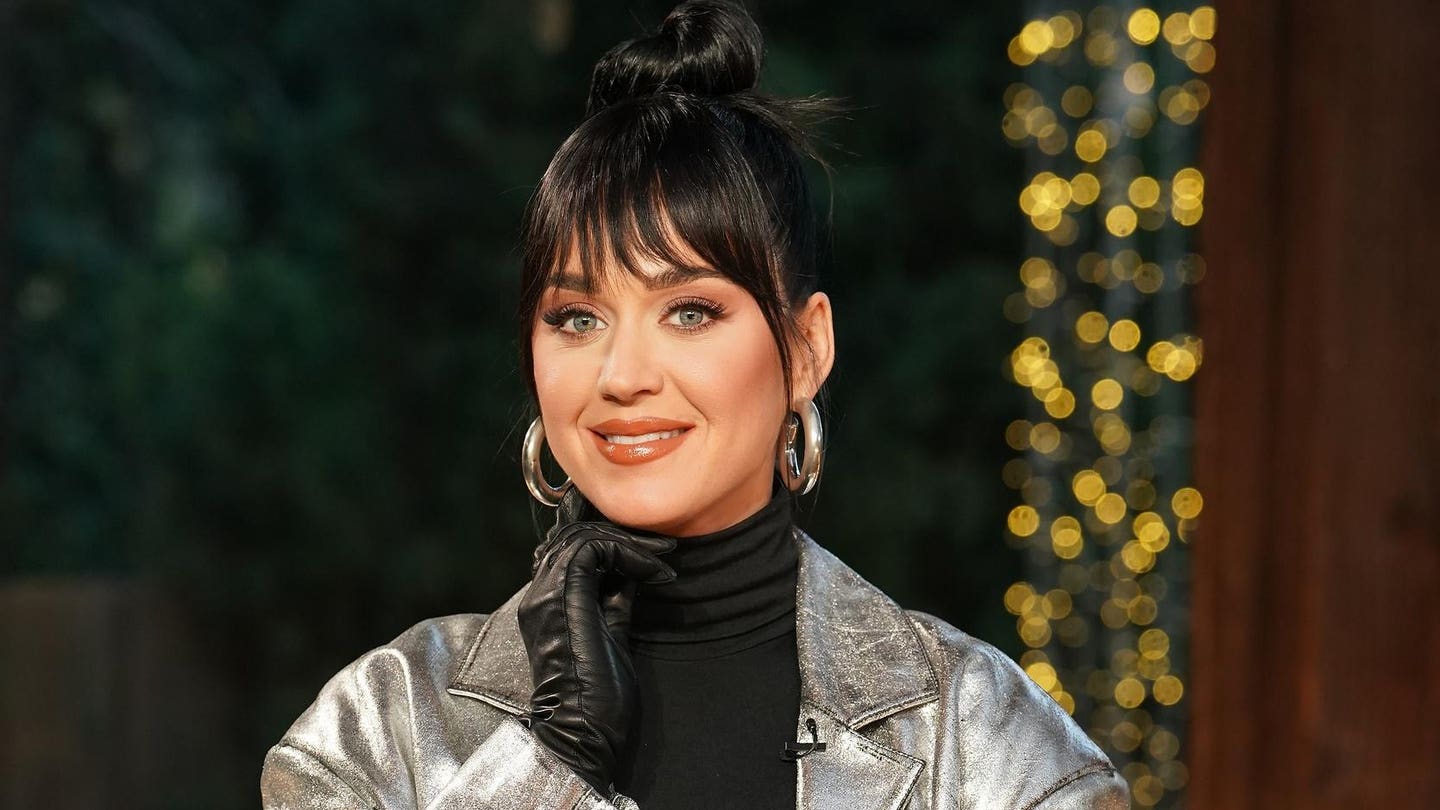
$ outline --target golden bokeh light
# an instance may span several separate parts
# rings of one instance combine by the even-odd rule
[[[1053,690],[1058,684],[1058,677],[1054,668],[1050,663],[1043,661],[1038,661],[1025,667],[1025,672],[1040,686],[1047,691]]]
[[[1146,696],[1146,690],[1144,685],[1139,679],[1132,677],[1127,677],[1117,683],[1114,690],[1115,703],[1123,708],[1135,708],[1143,702]],[[1135,743],[1139,743],[1139,735],[1137,734]]]
[[[1191,231],[1204,217],[1205,176],[1193,163],[1199,121],[1212,100],[1205,76],[1214,69],[1216,12],[1209,4],[1184,8],[1098,4],[1085,11],[1063,10],[1022,23],[1006,51],[1024,78],[1005,87],[1000,125],[1006,141],[1026,151],[1036,169],[1016,198],[1033,236],[1013,290],[1002,296],[1003,317],[1028,331],[1002,364],[1001,373],[1034,397],[1025,415],[1006,424],[1004,440],[1015,455],[999,470],[1004,485],[1018,497],[1007,517],[1006,544],[1026,555],[1031,573],[1005,590],[1004,603],[1026,652],[1017,659],[1027,675],[1104,746],[1128,783],[1137,808],[1180,807],[1189,772],[1180,760],[1184,701],[1185,568],[1203,504],[1199,491],[1176,479],[1189,430],[1178,432],[1177,403],[1189,394],[1172,386],[1194,379],[1204,362],[1204,343],[1188,330],[1186,308],[1171,306],[1206,276],[1205,259],[1190,249]]]
[[[1013,64],[1023,67],[1031,64],[1036,61],[1036,55],[1027,51],[1023,45],[1018,35],[1011,39],[1007,47],[1007,56]]]
[[[1023,27],[1019,35],[1020,46],[1028,53],[1034,56],[1038,56],[1048,51],[1055,42],[1054,30],[1044,21],[1036,20],[1028,23]]]
[[[1062,438],[1060,432],[1053,423],[1042,422],[1035,425],[1031,430],[1030,443],[1032,448],[1043,454],[1049,454],[1055,451],[1060,447]]]
[[[1135,62],[1127,67],[1122,76],[1122,82],[1130,93],[1138,95],[1148,93],[1154,85],[1155,77],[1154,69],[1147,63],[1141,62]]]
[[[1216,59],[1216,50],[1209,42],[1201,41],[1192,41],[1181,48],[1180,57],[1192,71],[1201,74],[1210,72],[1214,67]]]
[[[1072,490],[1077,500],[1082,504],[1089,506],[1095,504],[1106,491],[1106,484],[1101,475],[1093,470],[1087,470],[1079,471],[1072,479]]]
[[[1072,118],[1082,118],[1090,113],[1093,107],[1094,99],[1093,95],[1089,89],[1083,85],[1072,85],[1061,96],[1061,109]]]
[[[1035,615],[1029,615],[1017,618],[1017,633],[1028,647],[1042,648],[1050,641],[1052,633],[1050,623],[1043,616]]]
[[[1138,218],[1134,209],[1128,205],[1123,204],[1112,207],[1107,213],[1105,219],[1106,229],[1112,234],[1118,237],[1128,236],[1134,232],[1138,223]]]
[[[1190,15],[1188,22],[1191,34],[1198,39],[1207,41],[1213,39],[1216,31],[1217,17],[1216,10],[1210,6],[1198,6]]]
[[[1150,208],[1157,204],[1161,195],[1160,185],[1154,178],[1142,175],[1131,181],[1127,190],[1127,195],[1132,204],[1139,208]]]
[[[1075,139],[1075,152],[1080,159],[1088,163],[1095,163],[1103,158],[1108,147],[1105,135],[1099,128],[1091,128],[1081,132]]]
[[[1161,629],[1149,629],[1140,634],[1138,642],[1138,651],[1143,658],[1154,660],[1161,659],[1167,655],[1170,647],[1170,640],[1167,634]]]
[[[1118,351],[1129,352],[1139,345],[1141,338],[1141,332],[1137,323],[1130,319],[1121,319],[1113,324],[1110,330],[1109,337],[1110,344]]]
[[[1137,541],[1130,541],[1125,544],[1121,551],[1121,559],[1126,568],[1136,574],[1148,572],[1155,564],[1155,554]]]
[[[1148,45],[1154,42],[1159,35],[1161,24],[1160,18],[1154,10],[1147,8],[1142,8],[1133,12],[1127,20],[1126,29],[1128,35],[1132,41],[1139,45]]]
[[[1124,499],[1117,493],[1110,492],[1101,496],[1095,504],[1094,509],[1097,516],[1107,524],[1115,524],[1124,519],[1127,509]]]
[[[1051,42],[1050,47],[1057,50],[1065,48],[1074,40],[1078,33],[1077,26],[1071,16],[1061,14],[1050,18],[1046,23],[1051,32]]]
[[[1153,262],[1144,262],[1136,269],[1132,282],[1137,290],[1143,293],[1150,294],[1154,293],[1162,288],[1164,281],[1164,273],[1160,266]]]
[[[1125,135],[1133,139],[1140,139],[1147,135],[1155,122],[1155,111],[1146,99],[1128,106],[1124,114],[1123,119]]]
[[[1163,728],[1157,728],[1151,735],[1146,747],[1154,760],[1163,761],[1171,760],[1178,755],[1180,747],[1180,741],[1177,735]]]
[[[1018,616],[1028,613],[1036,598],[1033,587],[1027,582],[1016,582],[1007,589],[1004,598],[1004,603],[1008,611]]]
[[[1007,426],[1005,434],[1007,444],[1014,450],[1021,451],[1029,448],[1029,438],[1032,425],[1028,420],[1018,419],[1013,421]]]
[[[1007,520],[1007,524],[1012,533],[1020,537],[1027,537],[1033,534],[1039,527],[1039,516],[1035,509],[1028,505],[1020,505],[1013,508],[1010,512]]]
[[[1072,201],[1082,206],[1092,204],[1098,199],[1101,189],[1100,182],[1096,176],[1088,172],[1081,172],[1074,175],[1070,182]]]
[[[1179,702],[1183,695],[1184,689],[1183,683],[1178,677],[1171,675],[1165,675],[1155,680],[1153,691],[1156,701],[1164,705],[1173,705]]]
[[[1091,388],[1091,399],[1096,407],[1106,410],[1112,410],[1118,407],[1123,399],[1123,388],[1117,380],[1107,378],[1097,381]]]
[[[1182,45],[1192,40],[1194,36],[1190,29],[1190,17],[1188,13],[1181,11],[1168,15],[1163,22],[1161,31],[1166,41],[1173,45]]]
[[[1076,319],[1075,328],[1077,338],[1087,344],[1098,344],[1104,341],[1109,329],[1109,324],[1104,314],[1093,310],[1084,313]]]
[[[1060,517],[1053,521],[1050,530],[1052,549],[1058,558],[1066,560],[1076,559],[1083,550],[1084,546],[1083,536],[1080,524],[1074,517],[1066,515]]]
[[[1152,807],[1160,801],[1164,793],[1164,786],[1160,779],[1150,774],[1138,774],[1132,783],[1132,797],[1135,803],[1142,807]]]
[[[1067,591],[1058,588],[1048,591],[1045,595],[1041,605],[1042,613],[1052,620],[1060,620],[1069,616],[1073,608],[1073,599]]]
[[[1177,517],[1191,519],[1198,517],[1203,507],[1203,498],[1200,492],[1192,487],[1182,487],[1175,492],[1171,500],[1172,511]]]
[[[1127,607],[1127,618],[1133,625],[1144,626],[1151,624],[1156,618],[1158,614],[1158,603],[1153,597],[1146,595],[1140,597]]]
[[[1128,483],[1125,492],[1125,501],[1132,510],[1142,510],[1152,508],[1156,501],[1156,492],[1152,483],[1147,480],[1136,480]]]
[[[1065,388],[1057,387],[1045,393],[1043,400],[1045,409],[1053,418],[1060,419],[1068,417],[1074,411],[1076,399],[1073,392]]]

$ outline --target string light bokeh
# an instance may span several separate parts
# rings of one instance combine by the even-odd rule
[[[1004,316],[1023,327],[1023,337],[1002,365],[1004,377],[1030,390],[1028,414],[1010,423],[1004,439],[1017,453],[1001,474],[1019,500],[1007,517],[1007,542],[1025,553],[1027,578],[1008,587],[1004,600],[1026,649],[1019,663],[1100,744],[1125,775],[1136,807],[1182,808],[1188,776],[1184,752],[1188,576],[1187,545],[1195,538],[1204,498],[1188,484],[1191,444],[1189,382],[1203,365],[1203,341],[1190,329],[1189,289],[1205,277],[1205,261],[1193,249],[1193,229],[1203,221],[1205,176],[1194,166],[1200,121],[1211,97],[1205,77],[1215,66],[1216,11],[1210,6],[1091,5],[1074,9],[1031,4],[1031,15],[1008,45],[1008,57],[1022,75],[1004,94],[1003,134],[1011,144],[1026,151],[1028,177],[1018,195],[1019,210],[1028,218],[1026,257],[1018,268],[1020,288],[1004,300]]]

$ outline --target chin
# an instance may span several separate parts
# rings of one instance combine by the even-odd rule
[[[613,522],[626,527],[662,534],[670,533],[692,516],[695,510],[686,506],[691,501],[687,493],[677,492],[673,486],[648,482],[636,482],[626,485],[609,483],[589,488],[581,487],[582,492],[593,506]]]

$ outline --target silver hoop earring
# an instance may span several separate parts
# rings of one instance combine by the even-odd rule
[[[536,500],[549,507],[557,507],[566,493],[573,487],[573,481],[568,477],[560,487],[551,486],[544,478],[540,457],[545,435],[542,419],[537,416],[527,431],[524,441],[521,460],[522,474],[528,490]]]
[[[811,491],[819,477],[823,459],[823,429],[819,410],[812,398],[799,407],[798,420],[794,411],[787,415],[784,442],[778,459],[783,481],[791,491],[803,495]],[[802,462],[796,449],[796,440],[802,426],[804,431],[804,453]]]

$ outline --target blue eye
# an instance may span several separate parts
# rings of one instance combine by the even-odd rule
[[[684,307],[676,311],[680,325],[688,327],[694,327],[699,325],[703,322],[707,315],[704,311],[697,307]]]
[[[541,314],[542,321],[552,327],[558,332],[564,335],[574,337],[582,336],[596,330],[605,328],[604,324],[592,310],[573,305],[568,305]]]
[[[721,305],[701,299],[686,299],[672,304],[668,314],[673,324],[686,331],[701,331],[713,325],[722,315],[724,310]]]

